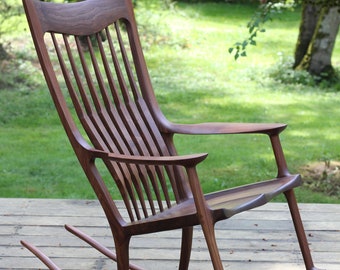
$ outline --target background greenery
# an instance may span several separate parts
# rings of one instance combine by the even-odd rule
[[[283,122],[289,125],[282,135],[282,142],[291,172],[299,172],[304,165],[320,161],[334,161],[340,159],[339,127],[340,109],[339,85],[335,83],[331,86],[326,83],[317,86],[307,74],[292,72],[289,68],[297,37],[300,17],[299,10],[278,14],[275,19],[267,25],[267,31],[259,37],[257,46],[248,49],[248,57],[234,61],[227,49],[247,35],[246,24],[255,10],[255,5],[247,3],[238,4],[222,3],[184,3],[160,5],[153,1],[138,1],[136,11],[146,58],[158,100],[165,114],[171,121],[188,123],[207,121],[248,122]],[[77,162],[58,119],[39,69],[27,27],[23,24],[21,28],[1,36],[4,44],[11,43],[11,54],[17,61],[2,61],[0,86],[0,197],[95,198],[93,193]],[[198,168],[205,192],[275,176],[275,168],[268,138],[262,135],[235,135],[229,136],[176,136],[179,153],[209,152],[209,158]],[[298,200],[304,202],[319,202],[340,203],[340,197],[312,191],[305,186],[297,190]],[[337,45],[334,52],[334,66],[339,66],[339,48]]]

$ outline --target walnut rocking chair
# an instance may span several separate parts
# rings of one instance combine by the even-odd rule
[[[204,234],[214,270],[223,269],[214,231],[215,223],[239,213],[265,204],[278,195],[283,193],[286,197],[290,208],[305,265],[307,270],[315,269],[310,252],[293,189],[302,184],[299,174],[289,174],[278,134],[285,129],[286,124],[232,123],[176,124],[167,120],[158,106],[147,69],[138,34],[131,0],[90,0],[74,3],[63,4],[43,2],[36,0],[22,0],[39,60],[49,89],[64,128],[76,155],[104,211],[110,226],[115,246],[115,254],[75,228],[67,225],[68,230],[86,241],[109,257],[117,261],[118,270],[140,269],[129,263],[129,243],[132,236],[182,228],[182,242],[179,269],[188,269],[189,265],[193,232],[193,226],[200,225]],[[203,193],[195,166],[204,160],[208,154],[178,155],[173,140],[174,134],[251,134],[263,134],[269,137],[278,169],[277,176],[272,179],[209,194]],[[115,198],[119,193],[128,213],[128,218],[123,217],[115,204],[109,186],[111,182],[115,184]],[[107,174],[100,173],[97,162],[101,160],[105,166]],[[108,175],[113,181],[107,181]]]

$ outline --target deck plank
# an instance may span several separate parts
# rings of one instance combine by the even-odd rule
[[[40,261],[20,245],[20,240],[25,240],[37,246],[64,269],[116,269],[114,263],[105,258],[89,246],[66,231],[63,226],[69,224],[76,226],[108,247],[114,249],[109,227],[98,201],[80,200],[33,199],[10,199],[0,198],[0,269],[38,269],[43,267]],[[225,269],[245,269],[264,270],[289,269],[293,270],[304,269],[303,261],[301,256],[287,205],[282,203],[271,203],[262,207],[237,215],[229,220],[219,222],[216,226],[216,234]],[[315,264],[321,269],[340,270],[340,205],[318,204],[299,204]],[[181,232],[177,231],[166,232],[134,237],[131,242],[131,261],[150,270],[156,269],[169,270],[177,269]],[[197,227],[194,232],[194,241],[190,269],[207,270],[212,268],[201,228]]]

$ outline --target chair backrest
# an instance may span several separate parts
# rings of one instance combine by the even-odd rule
[[[47,83],[63,125],[78,158],[97,195],[105,205],[115,209],[107,183],[99,173],[94,164],[94,158],[90,153],[94,150],[130,155],[159,156],[175,155],[176,151],[172,142],[172,134],[162,133],[160,127],[166,128],[166,121],[157,104],[149,78],[137,31],[131,0],[87,0],[82,2],[67,4],[46,3],[35,0],[23,0],[27,16],[38,55]],[[172,200],[180,201],[191,195],[188,191],[188,185],[181,170],[174,166],[152,166],[126,165],[105,160],[106,168],[116,184],[115,197],[120,194],[126,206],[130,221],[142,219],[170,207]]]

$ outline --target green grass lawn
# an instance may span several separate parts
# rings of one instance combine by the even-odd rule
[[[158,100],[163,111],[171,121],[189,123],[207,121],[252,122],[283,122],[289,124],[282,136],[282,142],[290,169],[294,173],[299,172],[301,167],[312,162],[340,159],[340,134],[338,122],[340,118],[340,95],[337,91],[298,84],[281,84],[268,76],[271,69],[277,67],[281,56],[292,56],[294,50],[299,24],[299,11],[285,13],[278,16],[266,26],[267,32],[258,37],[258,46],[249,48],[248,57],[234,61],[227,49],[236,42],[243,40],[247,35],[246,23],[254,12],[254,7],[249,5],[218,3],[200,4],[177,4],[175,11],[163,13],[153,10],[150,16],[143,15],[141,10],[136,10],[141,31],[148,31],[149,35],[142,38],[145,54]],[[94,198],[93,193],[79,166],[63,131],[38,69],[32,76],[37,77],[34,89],[21,84],[15,89],[0,89],[0,197]],[[209,152],[209,158],[198,167],[205,192],[275,176],[275,168],[268,138],[262,135],[233,135],[231,136],[176,136],[179,153]],[[304,187],[296,190],[300,202],[320,202],[339,203],[340,199],[311,191]],[[333,58],[333,65],[338,66],[340,58],[340,49],[336,47]],[[35,58],[33,52],[29,59]],[[147,27],[151,22],[153,27]]]

